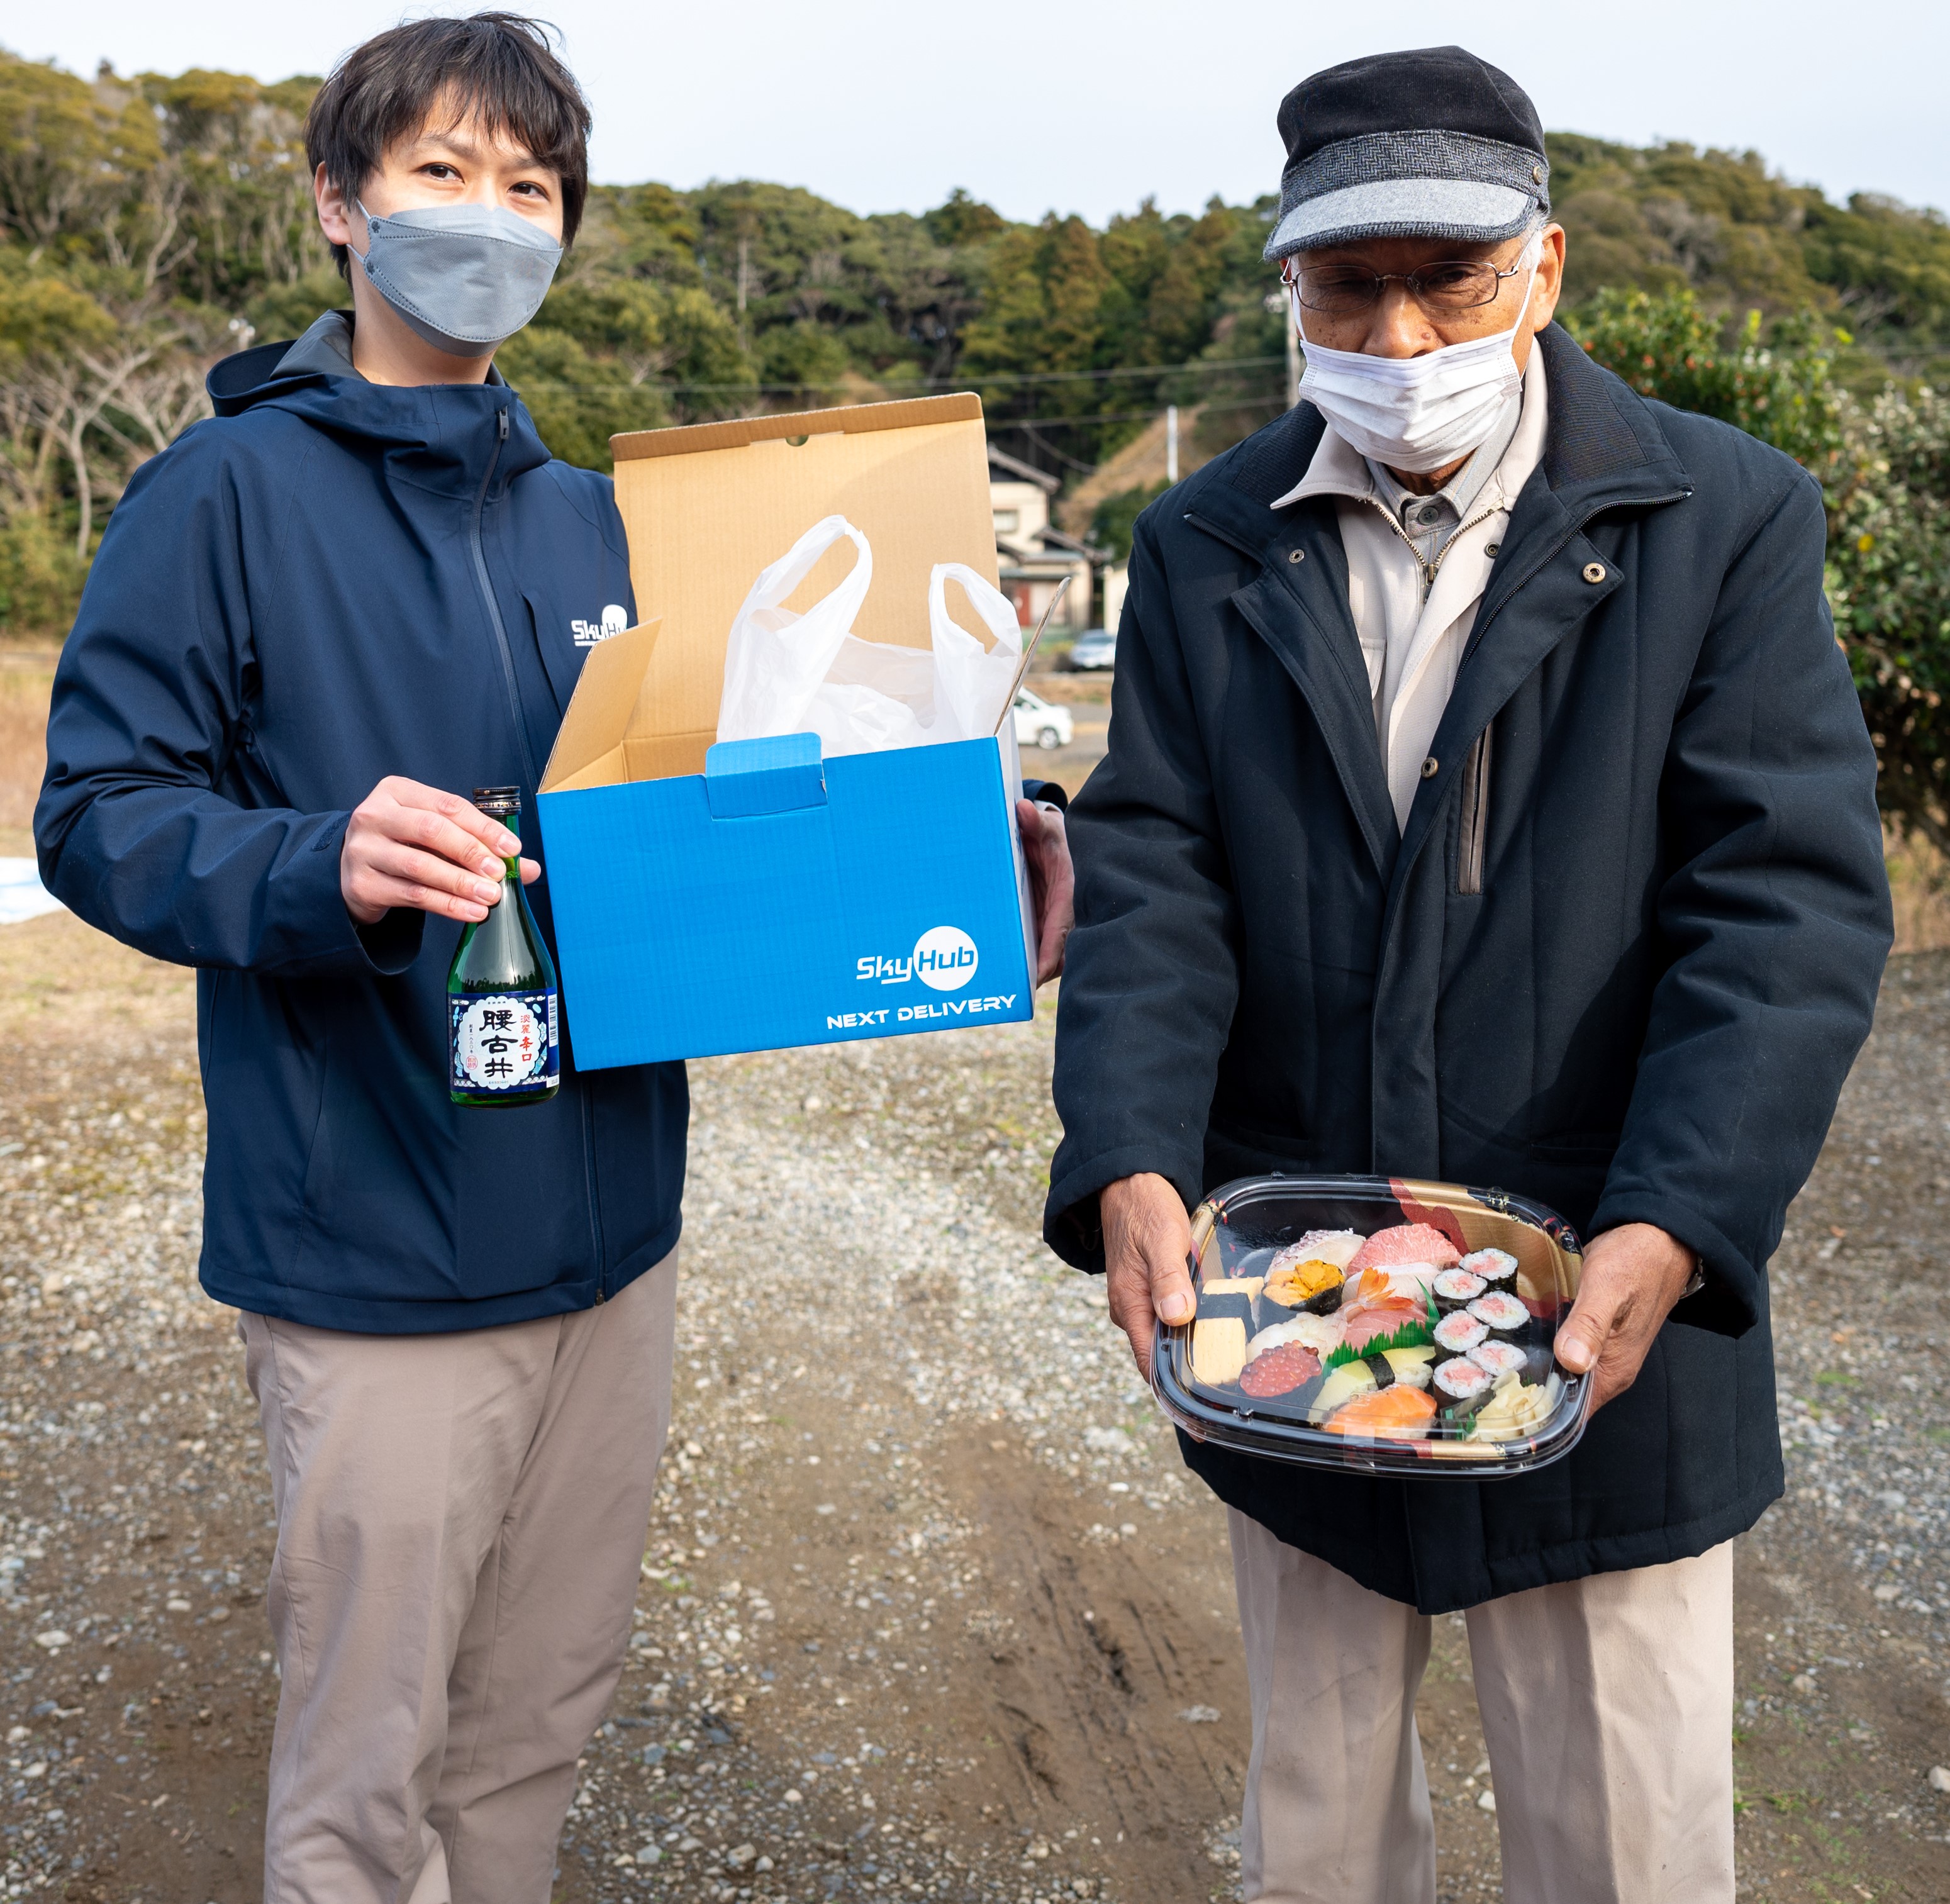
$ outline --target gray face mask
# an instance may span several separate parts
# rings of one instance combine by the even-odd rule
[[[423,340],[442,351],[465,358],[485,356],[532,319],[546,295],[562,255],[562,246],[529,221],[503,207],[466,204],[416,208],[375,218],[360,202],[357,207],[367,222],[368,247],[363,256],[353,254],[370,282]]]

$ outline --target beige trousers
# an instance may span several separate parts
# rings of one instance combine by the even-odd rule
[[[676,1272],[675,1252],[606,1304],[576,1313],[459,1333],[398,1337],[344,1333],[245,1313],[238,1324],[267,1445],[279,1530],[268,1604],[283,1678],[269,1775],[264,1904],[546,1904],[578,1754],[607,1707],[628,1644],[658,1460],[668,1425]]]
[[[1700,1557],[1534,1589],[1485,1603],[1466,1613],[1475,1687],[1491,1768],[1506,1904],[1732,1904],[1734,1892],[1731,1720],[1734,1694],[1731,1547],[1724,1544]],[[1242,1819],[1244,1897],[1274,1904],[1434,1904],[1434,1831],[1413,1709],[1431,1642],[1429,1618],[1369,1591],[1233,1510],[1229,1517],[1254,1728]]]

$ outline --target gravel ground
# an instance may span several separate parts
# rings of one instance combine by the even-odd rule
[[[1057,1267],[1036,1237],[1050,1141],[1048,1011],[1036,1025],[700,1064],[680,1308],[678,1401],[628,1666],[610,1719],[590,1748],[559,1864],[561,1900],[927,1897],[1031,1904],[1082,1896],[1161,1904],[1236,1895],[1237,1809],[1248,1736],[1220,1513],[1188,1476],[1104,1317],[1097,1286]],[[0,1109],[0,1685],[8,1778],[0,1787],[0,1892],[120,1903],[235,1904],[256,1896],[265,1756],[277,1691],[260,1604],[272,1535],[260,1448],[229,1319],[195,1287],[201,1125],[187,980],[55,917],[0,934],[0,994],[14,1030],[13,1085]],[[1927,1779],[1950,1756],[1945,1205],[1950,958],[1899,960],[1817,1178],[1797,1207],[1774,1275],[1790,1496],[1743,1545],[1738,1563],[1742,1890],[1768,1899],[1939,1899],[1950,1893],[1950,1797]],[[1459,1621],[1442,1621],[1422,1704],[1447,1904],[1499,1895],[1494,1821]]]

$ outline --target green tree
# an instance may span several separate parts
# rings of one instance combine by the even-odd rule
[[[1735,326],[1709,317],[1690,288],[1654,297],[1642,291],[1607,288],[1565,319],[1572,335],[1593,357],[1642,394],[1683,408],[1719,417],[1780,447],[1818,473],[1825,473],[1842,442],[1841,397],[1830,376],[1836,344],[1849,341],[1805,313],[1765,323],[1757,309]]]
[[[1828,594],[1879,756],[1878,799],[1897,832],[1920,834],[1950,855],[1950,402],[1927,387],[1908,395],[1890,387],[1864,410],[1853,412],[1843,465],[1830,488]]]

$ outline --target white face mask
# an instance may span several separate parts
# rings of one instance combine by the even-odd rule
[[[1299,391],[1355,450],[1388,467],[1412,473],[1426,473],[1466,458],[1487,440],[1507,402],[1521,390],[1522,376],[1511,348],[1528,307],[1542,253],[1540,232],[1526,248],[1519,268],[1527,262],[1530,270],[1518,319],[1508,330],[1403,360],[1329,348],[1307,341],[1301,325],[1301,342],[1307,365]],[[1297,285],[1290,287],[1297,323],[1302,316]]]

